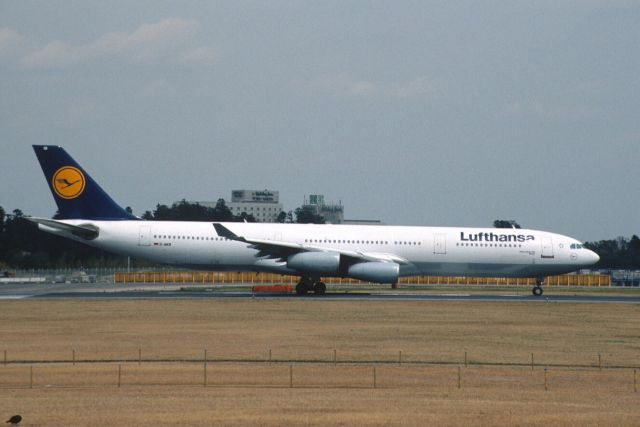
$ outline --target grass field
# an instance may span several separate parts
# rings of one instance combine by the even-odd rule
[[[639,394],[634,391],[633,367],[640,366],[640,308],[635,305],[597,304],[371,301],[319,301],[300,299],[258,299],[252,300],[0,301],[0,352],[6,350],[7,364],[0,367],[0,416],[23,415],[25,425],[281,425],[285,424],[318,425],[483,425],[506,424],[549,425],[636,425],[640,424]],[[208,360],[204,388],[204,349]],[[117,387],[119,364],[121,368],[121,387]],[[530,366],[533,352],[535,369]]]

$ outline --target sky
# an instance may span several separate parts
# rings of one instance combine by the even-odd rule
[[[229,200],[233,189],[277,189],[286,210],[296,209],[308,194],[324,194],[327,201],[342,202],[348,219],[379,219],[388,224],[450,226],[491,226],[495,219],[515,219],[524,227],[551,231],[590,241],[640,234],[640,2],[636,1],[266,1],[108,1],[0,1],[0,204],[7,212],[17,208],[32,216],[51,216],[57,210],[30,145],[62,145],[121,206],[131,206],[136,214],[179,200]]]

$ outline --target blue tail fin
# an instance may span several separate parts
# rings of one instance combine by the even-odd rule
[[[59,210],[60,219],[126,220],[134,220],[138,218],[130,214],[113,201],[91,177],[88,173],[71,158],[63,148],[56,146],[33,145],[34,149]]]

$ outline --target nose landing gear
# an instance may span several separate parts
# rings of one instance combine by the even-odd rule
[[[532,294],[535,296],[542,296],[543,292],[542,286],[544,279],[542,278],[537,278],[536,280],[536,284],[533,288],[532,290]]]

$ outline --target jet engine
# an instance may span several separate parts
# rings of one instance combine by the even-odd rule
[[[379,283],[397,283],[399,275],[399,266],[397,263],[389,262],[362,262],[351,265],[347,268],[348,276],[357,279]]]
[[[303,252],[289,256],[287,260],[287,267],[301,272],[323,274],[334,274],[338,272],[340,264],[340,256],[338,253],[326,252]]]

